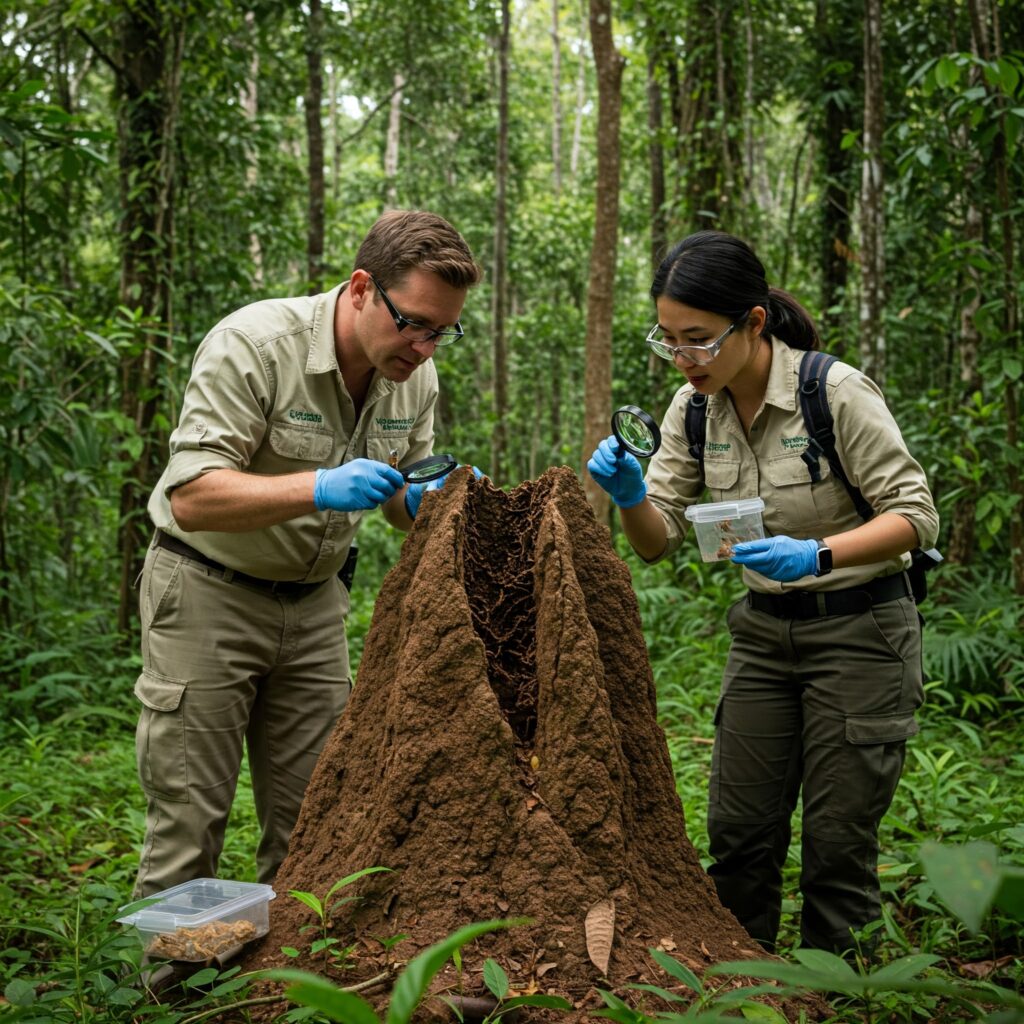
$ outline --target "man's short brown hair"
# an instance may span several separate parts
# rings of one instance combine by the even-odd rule
[[[359,247],[354,268],[367,271],[382,288],[389,288],[399,283],[411,269],[420,269],[434,273],[454,288],[468,288],[480,283],[482,271],[461,234],[442,217],[425,211],[409,210],[393,210],[384,214],[375,222]]]

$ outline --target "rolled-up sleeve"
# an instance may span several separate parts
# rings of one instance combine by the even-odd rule
[[[204,473],[223,468],[244,470],[261,444],[267,431],[267,412],[272,406],[272,381],[256,347],[245,334],[233,329],[222,329],[207,336],[196,353],[191,376],[184,395],[180,419],[170,438],[170,459],[162,481],[165,494]]]
[[[698,500],[704,489],[699,464],[688,452],[689,443],[685,433],[685,409],[693,388],[687,385],[676,393],[661,424],[662,446],[650,461],[645,479],[649,499],[665,520],[668,539],[665,550],[654,559],[645,561],[655,562],[669,556],[679,547],[686,535],[689,524],[685,517],[685,509]]]
[[[898,513],[915,527],[920,547],[927,548],[934,546],[938,537],[939,519],[924,470],[911,455],[879,388],[868,378],[858,371],[840,381],[830,396],[836,436],[836,451],[851,481],[862,493],[876,514]]]

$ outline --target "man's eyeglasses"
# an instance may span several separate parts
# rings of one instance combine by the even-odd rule
[[[654,353],[664,359],[673,361],[678,355],[695,364],[705,365],[714,360],[727,338],[748,319],[749,313],[734,322],[714,341],[706,345],[687,345],[675,346],[665,343],[663,339],[665,332],[661,326],[656,324],[647,335],[646,342]]]
[[[454,325],[435,329],[409,319],[400,312],[383,289],[371,276],[371,280],[380,295],[400,334],[412,342],[431,342],[439,346],[449,345],[463,337],[464,333],[461,323],[457,321]]]

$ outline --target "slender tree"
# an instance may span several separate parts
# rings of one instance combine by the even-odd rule
[[[180,80],[186,27],[178,13],[156,0],[124,6],[119,15],[119,58],[110,61],[116,72],[121,206],[120,240],[121,254],[120,294],[123,306],[142,309],[145,327],[139,340],[121,360],[121,406],[125,420],[133,425],[138,455],[126,467],[120,493],[119,546],[121,562],[118,627],[127,634],[135,599],[131,588],[141,568],[143,547],[142,520],[146,499],[158,472],[152,426],[159,403],[158,372],[162,355],[168,351],[174,327],[173,294],[175,152],[181,90]]]
[[[882,53],[882,0],[866,0],[863,32],[864,97],[862,175],[860,209],[862,287],[859,326],[861,369],[880,384],[884,383],[886,347],[883,313],[885,284],[883,161],[884,99]]]
[[[624,61],[614,44],[611,0],[590,0],[590,29],[598,88],[597,161],[596,205],[587,300],[587,315],[583,445],[587,456],[607,434],[611,411],[612,329],[619,211],[621,85]],[[584,474],[587,497],[601,522],[607,521],[609,513],[608,496],[588,475]]]
[[[305,100],[305,114],[307,141],[308,181],[307,278],[309,294],[316,294],[323,289],[324,227],[324,203],[325,197],[323,132],[322,121],[323,81],[322,59],[323,45],[323,15],[321,0],[309,0],[309,13],[305,43],[307,74]]]
[[[551,0],[552,30],[552,131],[551,136],[553,185],[556,196],[560,195],[562,187],[562,140],[561,135],[562,119],[561,96],[561,43],[559,23],[559,12],[560,0]]]
[[[496,182],[492,308],[493,385],[495,421],[491,447],[491,475],[500,486],[504,481],[507,462],[508,364],[506,329],[507,282],[507,207],[509,104],[508,86],[509,72],[510,0],[501,0],[501,26],[498,39],[498,131],[495,168]]]
[[[397,187],[402,105],[404,96],[405,76],[399,71],[395,71],[393,81],[393,90],[390,101],[384,160],[384,173],[386,185],[385,209],[394,209],[398,204],[398,191]]]

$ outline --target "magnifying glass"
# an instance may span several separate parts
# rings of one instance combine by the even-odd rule
[[[407,483],[425,483],[442,477],[457,467],[457,462],[454,456],[450,454],[436,454],[413,463],[401,471]]]
[[[627,405],[615,410],[611,421],[612,431],[622,447],[628,452],[638,458],[649,458],[657,452],[661,444],[660,430],[654,419],[642,409],[634,405]]]

